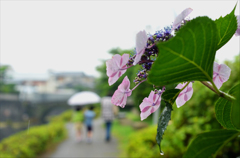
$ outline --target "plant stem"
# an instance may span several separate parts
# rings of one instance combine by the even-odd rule
[[[205,81],[201,81],[202,84],[204,85],[217,94],[218,94],[215,90],[209,83]]]
[[[156,99],[156,102],[155,100],[154,105],[157,103],[161,96],[164,91],[165,93],[165,86],[163,86],[162,89],[158,94],[158,99]]]
[[[146,78],[145,80],[143,80],[136,85],[131,91],[132,91],[136,88],[143,82],[147,80]]]
[[[218,96],[226,99],[230,101],[232,101],[236,100],[235,97],[232,96],[228,94],[218,90],[215,84],[214,83],[213,81],[211,86],[208,82],[204,81],[201,81],[201,83],[217,94]]]
[[[155,61],[151,60],[143,60],[144,61],[140,61],[138,64],[146,63],[153,62]]]
[[[137,63],[140,64],[145,63],[154,62],[153,60],[144,60]],[[135,65],[130,65],[129,67],[118,69],[121,70],[126,70],[131,67]]]
[[[147,49],[148,47],[148,49],[153,47],[155,44],[154,42],[151,46],[146,47]]]
[[[187,87],[190,82],[191,81],[187,82],[187,84],[181,89],[179,93]]]

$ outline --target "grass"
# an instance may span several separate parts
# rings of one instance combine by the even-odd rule
[[[126,150],[128,142],[130,135],[134,133],[134,129],[130,126],[127,126],[121,125],[119,121],[117,120],[116,119],[113,123],[112,132],[114,136],[118,139],[119,146],[120,152],[121,150],[119,157],[127,157],[127,153],[125,152],[128,150]]]
[[[140,114],[138,114],[134,112],[127,112],[126,114],[126,118],[130,120],[135,122],[139,122],[139,121],[144,122],[150,125],[152,125],[153,121],[151,120],[153,120],[152,116],[153,117],[152,115],[148,116],[147,118],[142,121],[141,121]],[[138,111],[138,109],[135,110]]]
[[[132,126],[128,125],[122,125],[119,120],[115,120],[113,123],[112,133],[118,140],[120,153],[119,157],[128,157],[127,152],[127,147],[129,143],[129,140],[131,136],[132,135],[138,130],[135,130]],[[133,122],[144,122],[148,124],[148,125],[152,125],[152,117],[151,115],[146,119],[142,121],[139,114],[135,112],[126,112],[126,119]]]

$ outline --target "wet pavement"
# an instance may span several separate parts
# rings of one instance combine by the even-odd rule
[[[64,142],[60,144],[52,154],[47,157],[52,158],[78,158],[95,157],[97,158],[118,157],[119,153],[119,151],[117,145],[117,141],[114,137],[110,142],[105,142],[105,130],[103,124],[103,120],[99,119],[95,119],[93,125],[93,136],[92,141],[91,143],[87,142],[86,135],[86,129],[84,126],[83,131],[83,139],[81,142],[77,142],[75,138],[74,125],[71,123],[66,124],[66,126],[68,130],[69,137]]]

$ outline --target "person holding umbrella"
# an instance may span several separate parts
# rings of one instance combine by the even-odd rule
[[[84,121],[86,126],[87,132],[87,142],[90,143],[92,142],[92,132],[93,130],[92,121],[96,114],[95,113],[93,110],[94,108],[95,107],[91,105],[88,110],[87,109],[84,113]]]
[[[87,105],[91,105],[97,103],[99,103],[101,99],[96,93],[89,91],[84,91],[76,93],[68,99],[68,104],[71,106],[81,106],[83,107]],[[95,113],[93,110],[95,108],[92,106],[90,106],[89,109],[84,112],[84,122],[86,126],[87,130],[87,134],[88,140],[86,141],[91,142],[92,134],[92,121],[96,114]]]
[[[82,125],[84,118],[82,110],[82,107],[80,106],[76,106],[75,109],[74,114],[73,112],[72,120],[74,123],[75,128],[76,132],[76,138],[77,142],[80,142],[81,140],[82,126],[84,125]]]

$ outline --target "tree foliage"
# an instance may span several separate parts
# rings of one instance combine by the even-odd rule
[[[11,69],[10,66],[6,65],[1,65],[0,68],[0,93],[17,93],[17,91],[15,89],[15,84],[11,83],[8,83],[7,80],[9,77],[8,75],[7,77],[7,71],[9,71]]]

